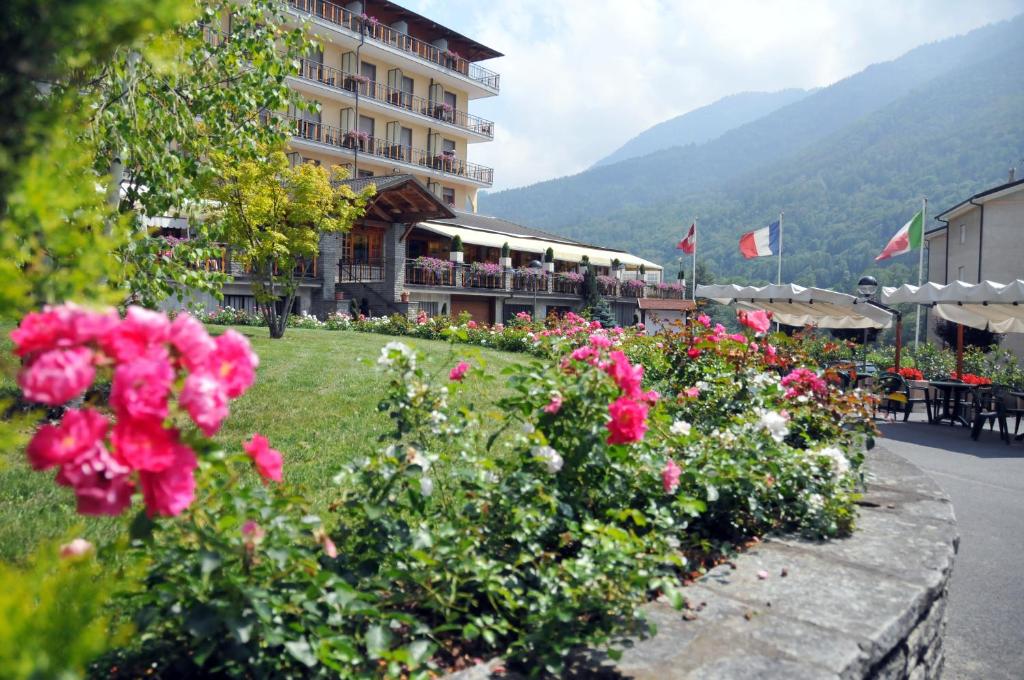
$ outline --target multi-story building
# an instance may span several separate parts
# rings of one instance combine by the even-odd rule
[[[935,216],[942,226],[931,229],[924,234],[928,245],[928,281],[946,284],[955,281],[978,283],[985,280],[1006,283],[1024,277],[1024,180],[1016,180],[1012,171],[1009,181],[971,196]],[[1007,334],[1001,344],[1024,359],[1024,334]],[[934,318],[929,325],[930,333],[934,339]]]
[[[324,0],[288,0],[289,11],[310,30],[320,47],[306,58],[290,81],[296,92],[319,105],[316,112],[290,112],[295,128],[289,144],[292,161],[344,166],[351,173],[348,181],[357,191],[372,182],[377,192],[366,213],[347,234],[322,236],[319,257],[297,272],[301,282],[296,311],[325,315],[335,311],[360,311],[367,314],[470,314],[477,320],[495,323],[525,311],[535,316],[578,308],[583,305],[583,270],[591,273],[621,325],[662,310],[680,311],[684,289],[681,283],[665,284],[660,266],[622,251],[590,245],[476,213],[476,191],[493,183],[493,170],[467,161],[470,145],[493,140],[495,125],[468,112],[470,100],[498,95],[501,77],[476,62],[502,56],[496,51],[389,1],[371,0],[340,5]],[[256,310],[246,273],[227,254],[214,265],[232,273],[235,279],[224,287],[224,304],[237,309]],[[464,246],[462,252],[453,252],[456,236]],[[205,298],[208,307],[218,302]]]
[[[414,175],[445,205],[475,212],[477,189],[493,185],[493,169],[468,161],[471,145],[494,140],[495,124],[469,113],[469,102],[499,93],[500,76],[476,63],[502,54],[392,2],[381,0],[359,0],[342,5],[322,0],[287,0],[295,19],[303,19],[320,48],[305,57],[291,84],[304,98],[318,103],[319,112],[295,112],[295,133],[290,145],[295,160],[345,166],[354,179],[402,173]]]

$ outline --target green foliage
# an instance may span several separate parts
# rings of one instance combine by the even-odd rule
[[[87,663],[110,645],[124,642],[127,631],[116,627],[108,619],[108,607],[118,592],[117,576],[109,566],[101,566],[93,552],[75,558],[59,558],[56,544],[43,544],[33,555],[25,566],[19,567],[0,563],[0,677],[12,680],[46,678],[75,678],[83,676]]]
[[[304,263],[313,262],[318,254],[321,235],[346,231],[363,214],[367,202],[376,190],[371,184],[358,195],[340,181],[346,175],[339,166],[330,170],[304,163],[291,167],[283,151],[266,149],[266,156],[241,161],[218,152],[211,153],[212,162],[217,169],[218,178],[207,195],[218,206],[210,217],[239,261],[251,271],[253,293],[270,328],[271,337],[279,338],[283,335],[299,283],[295,269]]]
[[[554,262],[554,257],[553,248],[549,247],[545,250],[544,257],[544,262]]]
[[[504,258],[510,257],[510,245],[506,242],[502,245],[501,252],[501,257]]]
[[[463,252],[463,244],[460,235],[455,235],[452,240],[450,248],[452,252]]]
[[[1019,158],[1024,129],[1024,70],[1007,68],[1024,47],[1024,17],[911,51],[896,61],[875,66],[707,143],[670,149],[571,176],[481,197],[481,211],[611,247],[620,247],[663,264],[676,258],[680,215],[701,215],[700,257],[712,262],[720,281],[775,282],[775,259],[743,260],[736,245],[741,233],[765,224],[784,209],[784,281],[852,291],[861,275],[872,274],[883,286],[916,281],[916,260],[909,255],[879,264],[873,260],[893,234],[920,206],[922,196],[928,196],[931,215],[1005,179],[1005,168]]]

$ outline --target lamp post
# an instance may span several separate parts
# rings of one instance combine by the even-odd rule
[[[533,289],[534,294],[533,311],[534,321],[537,317],[537,289],[539,285],[539,280],[543,267],[543,263],[539,260],[535,259],[530,262],[528,266],[533,274]]]
[[[896,371],[899,372],[901,361],[902,329],[902,313],[895,309],[879,301],[872,299],[878,289],[878,281],[870,275],[864,275],[859,281],[857,287],[858,292],[863,299],[865,303],[891,313],[896,317],[894,366]],[[867,331],[865,327],[864,336],[864,369],[866,372],[867,354]]]

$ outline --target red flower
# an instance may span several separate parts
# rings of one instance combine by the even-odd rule
[[[172,465],[176,454],[174,447],[177,443],[177,431],[164,428],[161,419],[155,418],[134,419],[130,418],[122,418],[114,427],[111,439],[115,454],[119,460],[136,470],[151,472],[161,472]]]
[[[170,323],[165,313],[152,311],[136,306],[132,306],[128,308],[125,318],[117,326],[100,338],[100,344],[108,354],[119,361],[129,361],[147,355],[153,349],[159,347],[169,339]]]
[[[55,349],[47,351],[35,358],[18,374],[18,383],[27,399],[53,406],[60,405],[84,393],[92,383],[95,376],[95,369],[93,365],[93,352],[84,346],[71,349]]]
[[[152,417],[163,420],[168,414],[168,397],[174,377],[174,372],[166,356],[166,351],[152,352],[146,357],[119,364],[114,371],[110,400],[111,405],[121,417],[140,418]]]
[[[643,365],[632,366],[624,353],[617,350],[609,354],[611,361],[605,371],[611,376],[622,391],[624,395],[632,399],[641,398],[641,386],[643,374]]]
[[[255,370],[258,365],[258,357],[252,352],[250,344],[246,338],[234,330],[228,330],[223,334],[215,339],[216,346],[208,361],[208,367],[211,374],[222,383],[228,398],[238,398],[253,384],[255,377]]]
[[[55,480],[60,485],[72,487],[76,496],[78,513],[86,515],[118,515],[130,505],[134,486],[130,477],[130,469],[111,456],[102,443],[97,441],[94,445],[63,465]]]
[[[170,333],[170,341],[178,353],[181,364],[190,371],[198,370],[205,365],[209,357],[216,348],[216,344],[201,323],[187,313],[180,313],[171,324]]]
[[[280,452],[270,448],[267,438],[255,432],[250,441],[245,443],[243,447],[246,452],[253,460],[259,473],[264,479],[278,482],[282,482],[282,474],[283,460]]]
[[[611,417],[607,425],[609,435],[606,441],[610,444],[626,444],[641,440],[647,428],[646,419],[648,412],[647,405],[624,396],[609,405],[609,413]]]
[[[470,366],[466,361],[460,361],[457,365],[450,370],[449,377],[450,381],[462,381]]]
[[[11,332],[10,336],[15,345],[14,353],[23,356],[52,349],[72,347],[92,341],[104,335],[120,322],[114,310],[98,312],[82,309],[71,303],[58,306],[46,306],[42,312],[32,312],[25,316],[18,328]]]
[[[102,442],[109,426],[109,421],[98,412],[92,409],[77,410],[69,408],[58,426],[47,424],[41,427],[30,442],[26,452],[31,466],[36,470],[44,470],[57,465],[63,465]]]
[[[194,452],[187,446],[177,443],[172,446],[172,463],[161,472],[140,472],[139,476],[147,512],[150,517],[156,515],[177,516],[193,502],[196,487],[194,472],[198,464]]]

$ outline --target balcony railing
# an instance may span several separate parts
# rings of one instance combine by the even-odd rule
[[[343,259],[339,261],[339,282],[343,283],[350,282],[377,282],[384,281],[386,277],[385,261],[381,258],[366,258],[368,259],[347,260]]]
[[[365,31],[366,37],[375,41],[407,52],[419,58],[466,77],[484,86],[497,91],[500,84],[500,75],[471,62],[449,50],[444,50],[375,21],[367,19],[333,3],[322,0],[289,0],[289,5],[297,10],[304,12],[357,33]]]
[[[319,83],[336,89],[354,93],[358,91],[359,95],[373,100],[420,114],[493,139],[494,133],[494,122],[451,108],[448,104],[436,102],[398,89],[391,88],[376,81],[370,81],[364,76],[350,73],[310,60],[302,59],[298,78]]]
[[[454,265],[440,264],[444,261],[427,258],[433,261],[429,264],[417,259],[410,259],[406,261],[406,267],[405,276],[407,285],[447,286],[454,287],[456,282],[456,270]]]
[[[293,117],[289,117],[295,125],[293,133],[295,137],[366,154],[385,159],[421,166],[455,176],[462,177],[490,186],[493,182],[493,169],[458,159],[453,155],[440,152],[428,152],[375,137],[370,137],[353,130],[345,130],[321,123]]]

